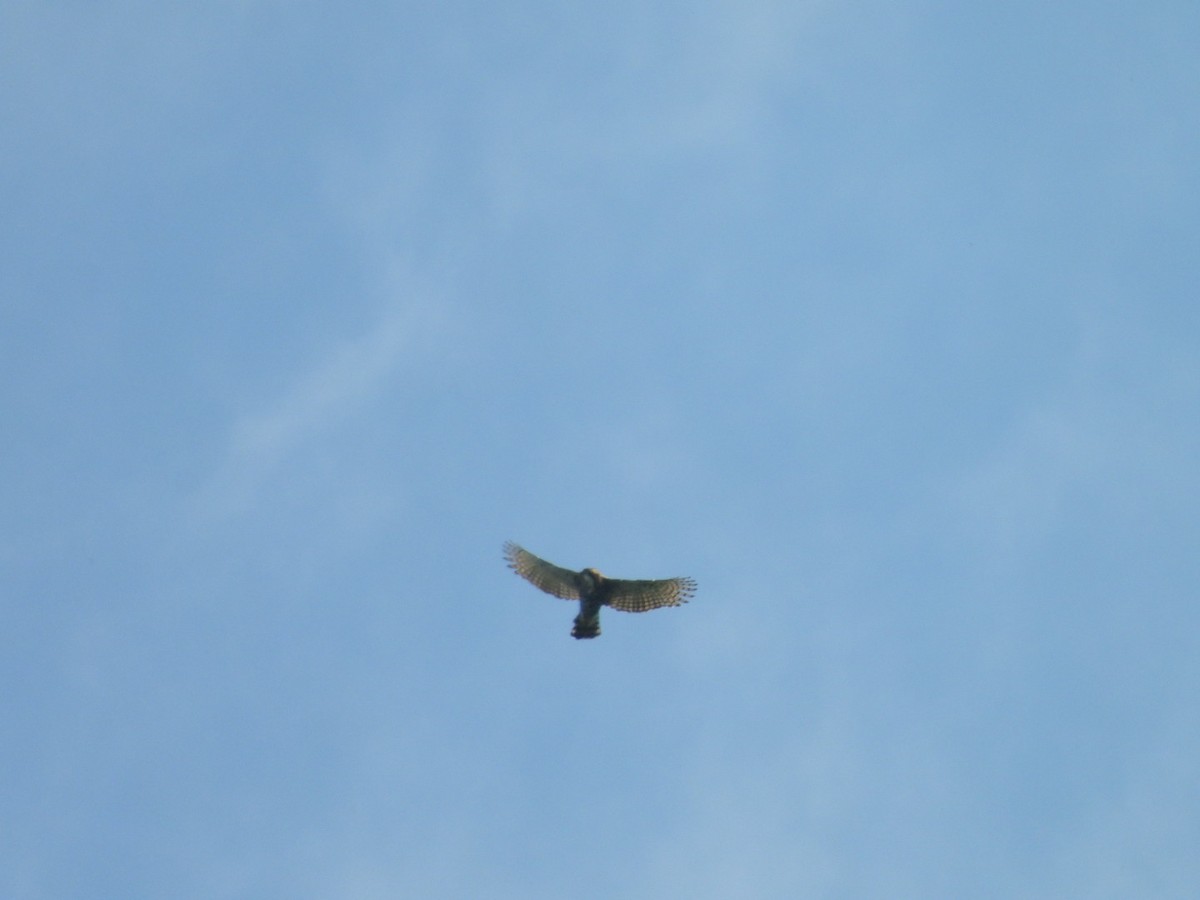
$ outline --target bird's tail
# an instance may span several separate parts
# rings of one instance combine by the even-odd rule
[[[572,637],[579,639],[589,639],[598,637],[601,632],[598,613],[587,616],[582,612],[574,619],[574,626],[571,632]]]

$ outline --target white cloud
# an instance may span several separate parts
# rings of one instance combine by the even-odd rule
[[[1061,380],[1015,417],[1003,440],[957,486],[957,501],[974,535],[995,559],[1009,562],[1040,543],[1056,529],[1087,526],[1088,511],[1102,508],[1117,516],[1150,511],[1174,493],[1195,491],[1196,479],[1170,482],[1181,471],[1187,471],[1188,444],[1195,441],[1194,426],[1177,415],[1195,401],[1197,373],[1191,350],[1131,315],[1093,313],[1082,329],[1075,356]]]
[[[1062,836],[1054,877],[1058,880],[1043,896],[1129,897],[1134,896],[1193,897],[1200,888],[1200,869],[1193,850],[1200,835],[1200,819],[1194,802],[1200,785],[1196,775],[1194,752],[1200,732],[1196,717],[1185,706],[1161,732],[1154,735],[1145,753],[1127,767],[1128,781],[1113,791],[1115,798],[1079,831]]]
[[[202,514],[219,518],[241,512],[252,506],[261,484],[296,450],[314,441],[369,404],[393,380],[405,359],[421,354],[444,324],[439,312],[429,307],[393,305],[362,335],[337,342],[309,371],[297,377],[294,386],[264,411],[242,417],[232,424],[223,460],[198,493],[197,504]]]
[[[582,186],[642,171],[646,164],[665,163],[673,168],[697,155],[755,159],[779,85],[809,76],[801,70],[816,51],[813,25],[824,12],[825,3],[796,4],[721,4],[688,12],[680,22],[677,12],[650,13],[640,9],[607,46],[598,38],[591,52],[603,56],[603,66],[595,77],[557,90],[545,87],[542,65],[496,81],[489,91],[487,132],[493,142],[488,174],[495,194],[493,201],[504,223],[570,203]],[[740,173],[752,178],[758,167],[739,165]],[[547,34],[549,47],[556,45],[553,34]]]

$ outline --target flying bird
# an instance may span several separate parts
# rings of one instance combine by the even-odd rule
[[[631,580],[608,578],[592,567],[576,572],[559,567],[542,559],[511,542],[506,542],[503,549],[506,561],[515,572],[543,591],[563,599],[580,601],[580,608],[570,635],[577,639],[594,638],[600,636],[599,613],[602,605],[628,612],[641,612],[662,607],[683,605],[692,597],[697,587],[695,580],[686,577],[657,580]]]

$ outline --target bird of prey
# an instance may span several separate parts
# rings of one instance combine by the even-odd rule
[[[510,567],[518,574],[543,591],[563,599],[580,601],[580,608],[571,633],[575,639],[596,638],[600,633],[599,616],[600,608],[606,605],[621,611],[638,612],[686,603],[695,592],[697,585],[693,579],[684,577],[659,580],[629,580],[608,578],[592,567],[576,572],[551,564],[511,542],[504,544],[504,555]]]

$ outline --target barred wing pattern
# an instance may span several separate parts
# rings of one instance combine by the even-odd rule
[[[504,555],[510,567],[519,575],[543,591],[563,599],[579,600],[580,594],[576,572],[553,565],[511,542],[504,544]]]
[[[605,602],[615,609],[628,612],[642,612],[663,607],[678,606],[688,602],[696,590],[696,582],[690,578],[674,578],[659,580],[635,580],[611,579],[607,582],[611,592]]]

